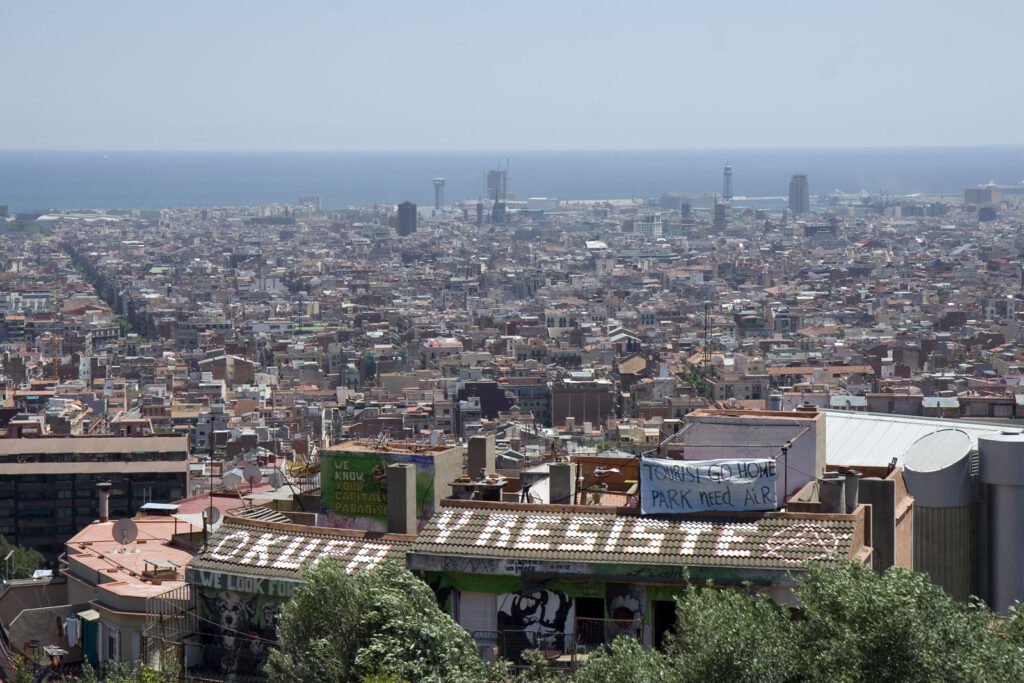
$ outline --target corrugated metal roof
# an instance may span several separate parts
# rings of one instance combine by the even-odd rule
[[[448,507],[434,515],[408,551],[410,555],[559,563],[571,566],[591,564],[697,566],[791,569],[809,561],[830,564],[840,558],[852,557],[858,549],[852,547],[857,521],[852,519],[766,517],[751,519],[665,519],[620,515],[613,512],[583,512],[576,510],[551,510],[469,507]]]
[[[885,467],[896,457],[898,465],[902,465],[904,454],[919,439],[938,430],[953,428],[963,431],[970,437],[972,449],[977,450],[977,437],[983,434],[997,433],[1006,428],[1002,425],[970,422],[954,419],[915,417],[861,412],[839,411],[826,411],[826,464],[833,466],[857,467]]]

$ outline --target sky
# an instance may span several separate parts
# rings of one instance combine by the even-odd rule
[[[1024,1],[844,0],[663,0],[432,1],[176,0],[169,2],[51,0],[43,2],[0,1],[0,149],[179,150],[469,150],[710,149],[992,145],[1024,144],[1024,89],[1018,84]]]

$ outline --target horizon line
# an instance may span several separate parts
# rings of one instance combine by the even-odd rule
[[[160,153],[259,154],[446,154],[520,153],[655,153],[808,151],[813,152],[846,151],[908,150],[942,149],[946,150],[967,149],[1007,149],[1024,147],[1024,142],[1010,143],[977,143],[877,145],[793,146],[761,146],[685,147],[529,148],[322,148],[145,148],[62,147],[58,148],[0,147],[0,153],[92,153],[115,154]]]

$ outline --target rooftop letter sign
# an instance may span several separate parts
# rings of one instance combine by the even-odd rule
[[[641,514],[673,514],[703,511],[763,511],[778,509],[776,489],[776,462],[771,459],[723,459],[696,461],[642,458],[640,473]]]

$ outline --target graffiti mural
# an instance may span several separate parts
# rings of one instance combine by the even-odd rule
[[[568,643],[566,635],[572,631],[574,619],[574,601],[563,592],[544,589],[529,593],[509,593],[498,596],[498,629],[502,632],[505,644],[505,657],[513,661],[519,661],[523,651],[531,649],[558,650],[564,651]]]
[[[607,624],[606,632],[607,642],[612,642],[617,636],[627,636],[642,639],[644,624],[644,608],[646,601],[646,592],[643,586],[638,585],[609,583],[606,587],[606,603],[609,620]]]
[[[261,674],[269,653],[269,645],[275,641],[281,606],[277,599],[272,597],[231,591],[204,591],[200,593],[203,623],[203,655],[205,668],[223,673],[243,672]]]

